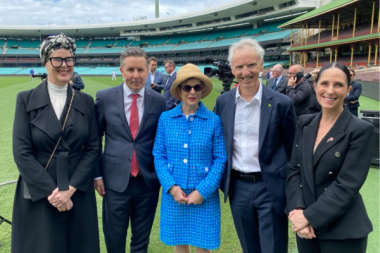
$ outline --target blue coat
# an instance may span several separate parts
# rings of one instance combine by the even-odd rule
[[[161,89],[162,91],[165,85],[165,79],[166,81],[164,74],[158,71],[155,72],[154,82],[152,82],[157,84],[156,88],[153,89],[154,90],[160,93],[161,93]],[[152,89],[150,86],[152,84],[151,79],[151,73],[149,70],[145,84],[145,88],[150,89]]]
[[[174,72],[172,76],[168,75],[167,78],[170,80],[167,80],[167,84],[165,85],[166,81],[164,84],[164,89],[163,87],[164,92],[163,94],[166,99],[166,105],[168,110],[172,109],[175,104],[179,104],[179,101],[177,100],[171,95],[170,90],[171,87],[173,83],[176,79],[177,72]]]
[[[163,113],[159,120],[157,132],[153,152],[156,171],[165,194],[175,184],[179,186],[183,189],[197,189],[204,199],[206,199],[217,190],[223,174],[226,161],[226,153],[222,127],[220,117],[208,110],[200,101],[200,105],[195,114],[187,119],[182,113],[181,104],[174,109]]]

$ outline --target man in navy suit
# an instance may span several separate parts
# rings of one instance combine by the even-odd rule
[[[355,76],[355,71],[352,69],[350,69],[351,81],[352,81],[350,85],[350,91],[346,99],[346,105],[349,110],[354,116],[358,117],[358,107],[360,106],[359,99],[360,96],[362,91],[362,85],[354,80]]]
[[[269,88],[275,90],[280,93],[284,94],[286,93],[286,89],[288,82],[288,78],[282,76],[283,67],[279,64],[276,64],[272,69],[273,77],[268,80],[267,79],[266,86]]]
[[[296,118],[293,103],[289,98],[261,84],[259,80],[259,74],[263,68],[264,51],[257,41],[250,39],[244,39],[230,46],[228,59],[231,65],[231,70],[239,84],[237,88],[218,97],[215,112],[221,117],[226,145],[227,153],[227,167],[220,186],[224,194],[224,201],[229,196],[231,209],[238,236],[244,253],[287,253],[288,237],[288,220],[284,211],[286,206],[285,187],[287,172],[287,164],[291,156],[291,151],[296,129]]]
[[[178,105],[179,103],[179,101],[177,100],[171,95],[170,90],[172,84],[176,79],[175,62],[172,60],[168,60],[164,62],[165,70],[167,73],[168,74],[167,79],[164,86],[164,94],[163,94],[166,99],[166,105],[168,110],[172,109]]]
[[[153,56],[148,59],[149,65],[149,71],[146,80],[145,84],[145,88],[149,89],[150,88],[158,92],[159,93],[161,93],[161,90],[163,90],[165,83],[165,78],[164,74],[158,71],[156,71],[157,67],[157,61],[156,57]]]
[[[158,199],[160,185],[155,171],[152,151],[159,117],[166,109],[166,102],[164,97],[151,89],[145,88],[145,83],[148,72],[148,64],[145,52],[141,49],[131,47],[122,53],[120,59],[121,64],[120,71],[125,81],[121,85],[97,92],[95,106],[97,117],[97,122],[100,138],[99,144],[101,149],[103,136],[105,135],[105,145],[103,154],[99,154],[99,162],[95,171],[95,188],[103,198],[103,229],[108,253],[125,253],[127,230],[130,219],[132,234],[129,252],[138,253],[144,253],[148,252],[149,237],[153,222]]]

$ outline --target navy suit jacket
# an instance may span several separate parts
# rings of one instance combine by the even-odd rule
[[[285,216],[286,197],[285,196],[285,184],[287,172],[287,164],[290,159],[296,128],[296,117],[294,107],[292,101],[287,97],[263,85],[263,89],[261,107],[261,114],[259,130],[259,159],[262,175],[273,205],[275,209],[280,215]],[[220,187],[224,194],[224,201],[226,201],[228,195],[229,189],[232,165],[233,141],[235,112],[236,104],[236,89],[233,90],[218,97],[215,110],[216,114],[220,116],[222,121],[227,153],[227,166]]]
[[[151,73],[149,70],[145,84],[145,88],[148,89],[152,89],[158,92],[159,93],[161,93],[161,89],[162,91],[165,85],[165,81],[166,81],[164,74],[156,70],[154,80],[154,82],[152,82],[157,84],[156,88],[151,88],[150,85],[152,84],[151,79]]]
[[[99,145],[101,150],[103,136],[105,135],[105,145],[103,154],[99,154],[99,159],[94,177],[103,177],[105,187],[118,192],[123,192],[128,186],[130,175],[130,169],[133,151],[135,149],[140,170],[148,187],[152,189],[160,185],[155,170],[152,152],[158,121],[160,116],[166,109],[165,98],[160,94],[150,89],[145,89],[144,104],[144,113],[135,140],[133,139],[125,113],[124,106],[124,101],[123,84],[97,92],[95,106],[97,117],[97,121],[100,139]]]
[[[352,88],[348,95],[346,99],[348,101],[347,106],[350,109],[358,110],[357,109],[360,105],[360,103],[358,102],[354,104],[349,103],[350,101],[354,101],[359,100],[360,94],[361,96],[362,89],[362,85],[359,83],[355,81],[352,81],[350,85]]]
[[[167,109],[171,109],[174,105],[175,104],[179,104],[180,102],[173,97],[170,92],[170,89],[173,83],[176,79],[177,72],[175,72],[171,77],[170,75],[166,78],[170,78],[165,86],[166,81],[164,84],[164,92],[163,94],[166,99],[166,105]]]

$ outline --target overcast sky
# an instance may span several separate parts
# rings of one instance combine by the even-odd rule
[[[94,24],[116,22],[131,21],[140,16],[145,16],[149,19],[155,18],[155,0],[0,0],[0,25],[59,25]],[[160,0],[160,17],[172,16],[200,10],[235,1],[233,0]]]

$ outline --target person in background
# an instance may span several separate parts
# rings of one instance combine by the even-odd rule
[[[172,60],[168,60],[164,62],[165,70],[166,71],[168,75],[164,86],[164,92],[163,94],[166,99],[166,103],[168,111],[169,110],[175,108],[179,103],[179,101],[175,99],[172,95],[170,91],[171,86],[175,80],[177,74],[175,70],[175,62]]]
[[[292,224],[293,231],[297,233],[298,253],[366,253],[367,236],[373,229],[361,196],[359,192],[366,179],[370,166],[374,141],[374,125],[354,117],[344,105],[344,101],[350,89],[350,71],[341,63],[330,63],[321,69],[315,81],[317,98],[322,109],[319,114],[304,115],[299,118],[297,125],[297,132],[293,148],[291,161],[288,166],[286,189],[287,203],[286,211]]]
[[[87,94],[73,90],[68,83],[72,75],[76,61],[75,54],[76,47],[72,38],[60,34],[56,36],[51,36],[42,42],[40,49],[40,57],[48,73],[47,79],[34,89],[20,92],[17,96],[13,133],[13,156],[20,174],[16,188],[13,213],[11,252],[16,253],[44,252],[81,253],[100,253],[96,199],[93,188],[93,173],[99,150],[97,146],[99,142],[93,98]]]
[[[304,79],[304,68],[300,65],[292,65],[289,69],[288,76],[289,80],[286,89],[286,95],[293,101],[296,113],[297,118],[302,115],[310,113],[309,112],[310,101],[311,99],[312,87],[308,81]]]
[[[285,94],[286,92],[286,87],[288,83],[289,79],[283,76],[282,75],[283,67],[279,64],[277,64],[271,69],[272,71],[273,78],[269,78],[271,79],[267,80],[266,85],[267,87],[276,91],[280,93]]]
[[[223,174],[226,160],[226,153],[222,127],[220,118],[206,108],[200,100],[208,96],[212,90],[212,83],[208,77],[204,75],[198,67],[192,64],[187,64],[179,69],[176,79],[171,87],[171,93],[173,97],[181,102],[177,107],[162,114],[159,121],[153,152],[157,174],[162,186],[160,234],[161,240],[168,245],[175,246],[174,253],[190,253],[190,245],[197,247],[195,253],[206,253],[220,246],[220,204],[218,188]]]
[[[362,91],[362,85],[358,82],[354,81],[355,76],[355,72],[354,69],[350,69],[351,81],[352,79],[350,86],[352,87],[346,99],[346,105],[349,110],[354,116],[358,117],[358,107],[360,106],[359,99],[360,96]]]
[[[116,82],[116,73],[114,69],[112,72],[112,77],[113,85],[115,80]]]
[[[35,80],[34,79],[33,75],[34,75],[35,72],[34,72],[33,68],[31,68],[30,73],[31,81]]]
[[[73,74],[69,82],[69,83],[72,87],[74,89],[78,91],[80,91],[85,88],[85,86],[82,79],[81,78],[77,72],[73,72]]]
[[[150,88],[154,90],[159,93],[164,89],[165,81],[165,76],[161,72],[157,71],[157,61],[156,57],[151,57],[148,59],[149,65],[149,70],[145,85],[146,88]]]

